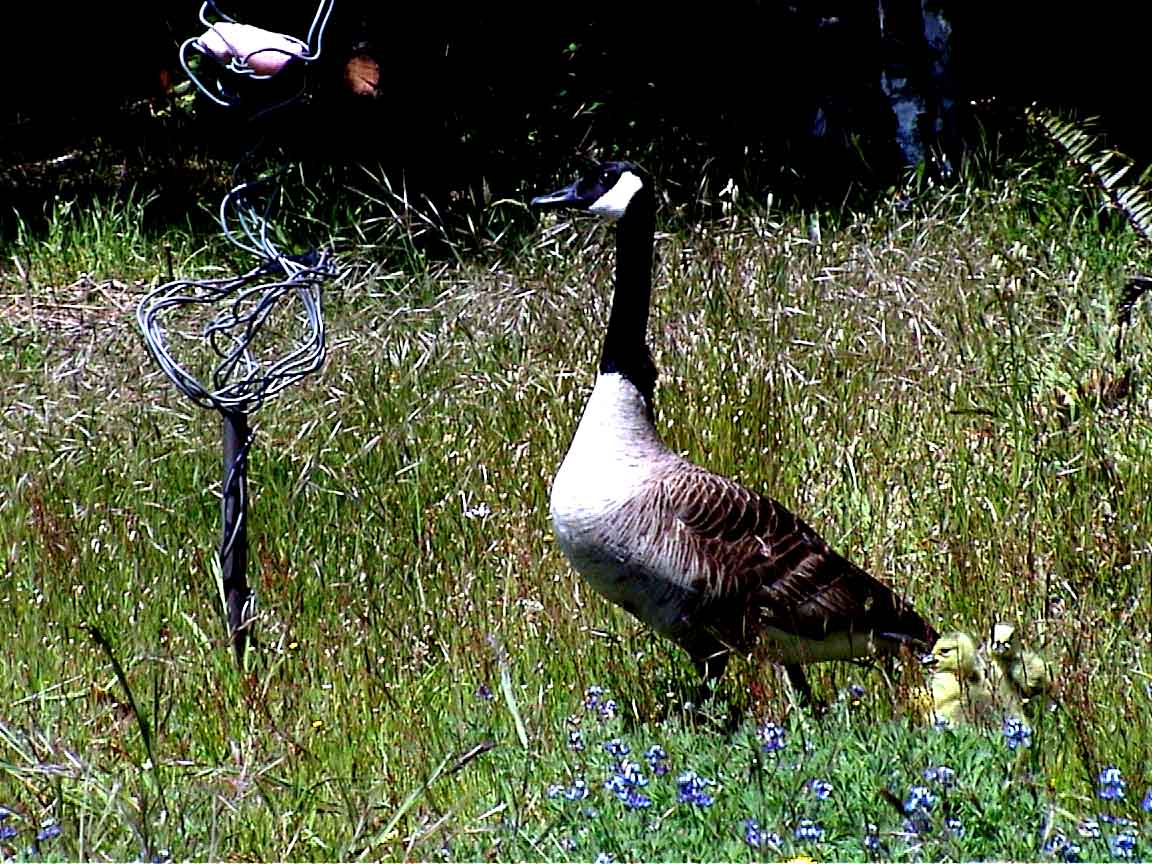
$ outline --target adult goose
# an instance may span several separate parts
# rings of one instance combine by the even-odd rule
[[[731,653],[758,650],[784,667],[803,702],[812,696],[800,664],[895,653],[904,645],[924,651],[936,640],[936,632],[889,588],[832,550],[811,527],[773,500],[684,460],[664,444],[654,424],[653,400],[657,373],[646,340],[651,290],[656,200],[649,176],[634,163],[617,161],[597,164],[570,186],[532,200],[534,207],[583,209],[615,223],[617,251],[614,294],[596,382],[551,492],[550,511],[558,544],[573,566],[601,594],[683,648],[693,661],[708,692],[722,674]]]

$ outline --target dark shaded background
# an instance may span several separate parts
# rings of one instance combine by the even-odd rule
[[[385,4],[360,0],[337,0],[320,63],[270,84],[250,87],[238,111],[202,104],[194,117],[162,110],[181,75],[175,46],[201,31],[195,2],[159,4],[130,0],[119,4],[27,5],[12,9],[11,50],[1,55],[0,190],[17,207],[31,206],[67,182],[41,163],[94,141],[125,158],[124,178],[192,196],[197,184],[181,181],[189,153],[235,160],[264,135],[283,143],[292,158],[340,165],[362,160],[404,173],[411,187],[435,195],[485,184],[496,196],[570,169],[579,154],[611,152],[647,156],[686,188],[704,177],[737,177],[749,188],[821,200],[842,200],[846,189],[879,188],[895,180],[908,161],[893,141],[894,117],[880,85],[881,74],[906,73],[938,97],[941,86],[956,105],[941,140],[930,142],[954,165],[970,147],[992,135],[1010,149],[1021,107],[1033,101],[1083,116],[1099,115],[1112,140],[1141,163],[1149,157],[1140,82],[1145,14],[1136,4],[1100,6],[949,0],[863,2],[718,2],[678,7],[653,3],[566,5],[518,2]],[[222,7],[240,20],[304,37],[315,6],[309,2],[236,1]],[[920,25],[924,5],[941,9],[953,25],[950,60],[942,82],[931,77]],[[381,88],[377,98],[351,95],[344,85],[343,64],[357,51],[368,52],[381,66]],[[310,99],[251,121],[248,115],[305,85]]]

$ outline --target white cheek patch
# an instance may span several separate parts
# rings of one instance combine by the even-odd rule
[[[616,221],[622,217],[635,194],[642,188],[643,184],[640,178],[631,171],[624,171],[609,191],[604,194],[589,207],[589,212],[603,216]]]

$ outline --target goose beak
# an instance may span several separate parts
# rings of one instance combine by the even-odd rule
[[[939,658],[935,655],[931,653],[928,653],[923,655],[920,659],[922,666],[929,669],[933,669],[937,666]]]
[[[534,207],[549,208],[581,206],[581,196],[578,188],[579,180],[550,194],[533,197],[530,204]]]

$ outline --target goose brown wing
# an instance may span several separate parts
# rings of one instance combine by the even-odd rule
[[[743,610],[739,627],[747,635],[768,625],[807,639],[821,639],[833,632],[885,633],[897,638],[908,637],[928,642],[934,641],[934,631],[886,586],[832,550],[814,530],[780,504],[727,479],[693,467],[670,479],[667,492],[690,557],[696,560],[697,589],[716,606]]]

